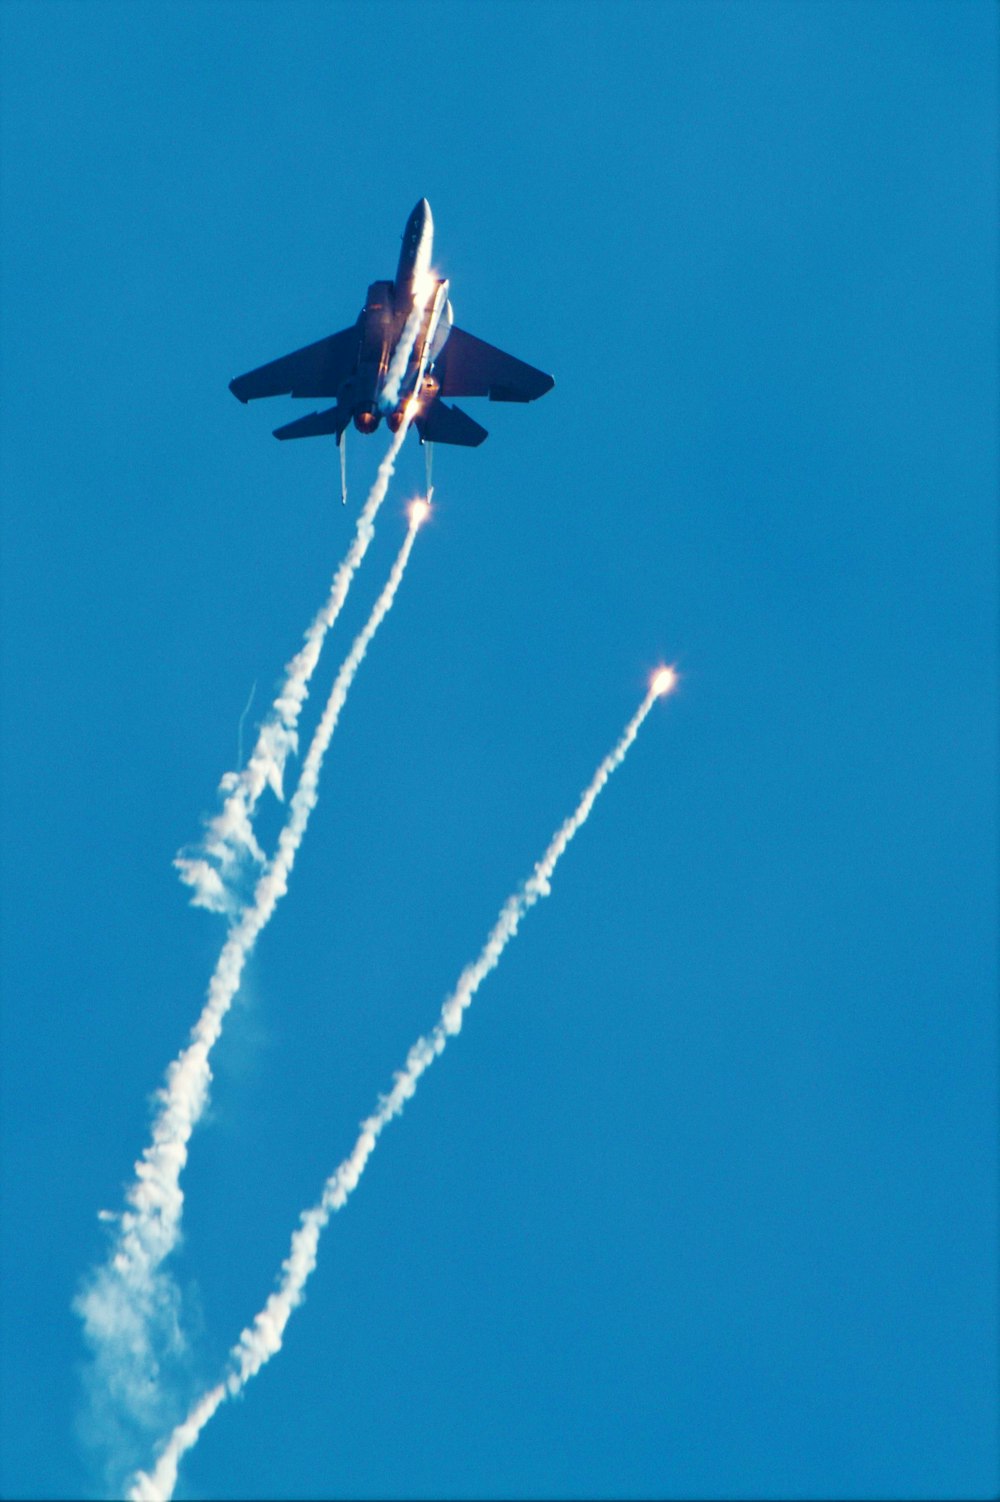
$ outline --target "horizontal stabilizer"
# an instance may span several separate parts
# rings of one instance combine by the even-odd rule
[[[343,384],[354,372],[357,363],[360,340],[360,329],[355,325],[238,377],[230,381],[230,390],[242,402],[264,397],[288,394],[299,397],[337,397]]]
[[[487,438],[488,432],[459,408],[449,406],[438,398],[424,416],[417,418],[415,423],[422,442],[431,442],[473,447],[478,446]]]
[[[280,427],[274,431],[274,436],[281,440],[335,434],[339,445],[341,436],[350,419],[350,411],[336,406],[321,412],[313,412]]]

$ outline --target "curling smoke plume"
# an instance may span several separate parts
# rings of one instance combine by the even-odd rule
[[[245,961],[287,887],[295,858],[318,798],[318,782],[322,763],[350,688],[372,638],[393,603],[420,525],[430,508],[419,500],[411,507],[409,528],[383,591],[339,671],[307,753],[276,852],[257,880],[253,899],[230,930],[209,985],[207,999],[187,1047],[169,1066],[152,1132],[152,1141],[135,1167],[136,1179],[128,1191],[111,1258],[92,1275],[75,1303],[97,1363],[124,1405],[139,1413],[141,1395],[155,1387],[156,1368],[155,1347],[169,1335],[177,1344],[176,1289],[160,1266],[179,1241],[183,1201],[179,1180],[187,1159],[189,1138],[205,1107],[212,1077],[208,1059],[239,986]]]
[[[364,1121],[352,1151],[327,1180],[319,1202],[301,1215],[276,1289],[231,1351],[229,1375],[200,1398],[184,1421],[170,1434],[151,1472],[138,1472],[127,1495],[135,1502],[163,1502],[172,1497],[181,1460],[225,1399],[236,1395],[281,1348],[285,1328],[293,1310],[303,1301],[305,1285],[316,1264],[319,1239],[332,1213],[342,1208],[356,1187],[383,1130],[415,1092],[419,1079],[461,1028],[463,1017],[485,977],[495,968],[527,911],[542,897],[550,894],[552,875],[567,846],[588,817],[594,803],[611,775],[623,760],[656,699],[672,691],[677,679],[673,668],[663,668],[654,677],[646,696],[611,753],[603,760],[573,814],[561,826],[525,884],[507,899],[478,958],[463,971],[454,990],[444,1003],[437,1025],[411,1047],[404,1068],[396,1073],[392,1089],[380,1099],[376,1111]]]
[[[256,694],[257,682],[254,680],[247,702],[240,716],[237,733],[237,769],[241,769],[243,764],[243,731],[245,722]]]

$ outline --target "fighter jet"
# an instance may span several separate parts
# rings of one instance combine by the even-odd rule
[[[492,401],[530,402],[552,389],[554,378],[454,326],[448,281],[435,278],[430,268],[433,222],[429,203],[423,198],[408,217],[395,280],[372,282],[361,313],[354,325],[231,380],[230,388],[240,401],[286,394],[296,397],[335,398],[335,406],[303,416],[274,430],[276,438],[287,439],[334,434],[338,447],[350,421],[363,434],[375,432],[383,416],[393,433],[403,424],[408,402],[413,401],[412,420],[422,442],[477,446],[489,435],[485,429],[444,397],[488,396]]]

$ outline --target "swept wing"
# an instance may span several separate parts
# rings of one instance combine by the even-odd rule
[[[543,395],[553,387],[554,381],[551,376],[454,326],[434,366],[442,396],[486,396],[495,401],[529,402]]]
[[[289,394],[296,397],[336,397],[342,385],[354,372],[358,359],[360,336],[358,325],[354,325],[238,377],[230,382],[230,390],[244,403],[252,399]]]

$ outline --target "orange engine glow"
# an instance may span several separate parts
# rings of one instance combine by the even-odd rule
[[[354,424],[358,431],[365,434],[373,433],[379,425],[380,419],[380,414],[372,408],[363,408],[354,414]]]
[[[417,498],[411,502],[408,509],[411,523],[416,526],[420,525],[426,520],[430,513],[431,508],[428,500],[424,498]]]
[[[651,687],[654,693],[658,696],[666,695],[674,689],[678,680],[678,675],[673,667],[666,667],[657,671],[653,677]]]

